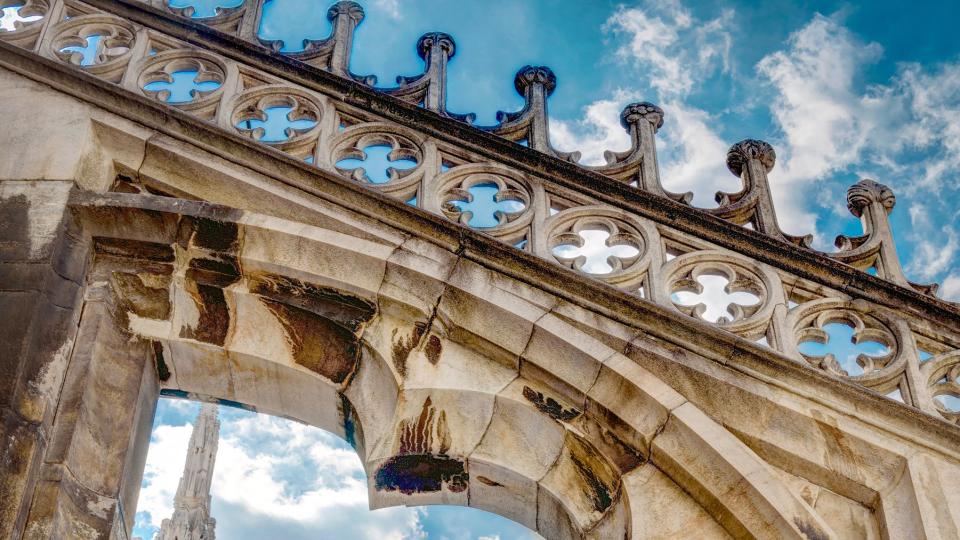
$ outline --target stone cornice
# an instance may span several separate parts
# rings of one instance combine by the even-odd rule
[[[863,411],[864,405],[876,413],[875,419],[860,418],[887,431],[892,427],[906,433],[924,432],[914,438],[915,443],[937,447],[939,451],[958,446],[960,428],[847,382],[828,375],[716,327],[570,271],[473,230],[364,187],[348,179],[313,167],[295,158],[140,95],[128,91],[68,66],[0,41],[0,65],[169,136],[198,147],[308,193],[342,205],[457,252],[468,259],[669,342],[690,349],[717,362],[790,391],[795,384],[815,384],[827,390],[838,400],[829,406]],[[692,234],[710,234],[713,242],[772,263],[820,283],[818,267],[836,280],[825,284],[844,290],[875,291],[871,299],[895,308],[897,299],[905,298],[916,304],[916,311],[934,320],[942,319],[951,330],[959,326],[953,307],[873,277],[836,262],[672,202],[625,186],[570,164],[508,142],[318,70],[303,68],[306,74],[316,71],[316,78],[352,90],[342,94],[358,106],[363,105],[401,123],[416,122],[421,129],[511,164],[644,216]],[[291,60],[264,51],[264,63],[294,64]],[[253,54],[243,42],[222,36],[213,36],[218,40],[235,40],[238,54]],[[310,78],[301,76],[299,83],[310,87]],[[181,24],[158,16],[159,22]],[[801,265],[790,259],[792,253]]]
[[[396,123],[417,129],[431,136],[526,172],[545,178],[560,186],[586,194],[603,202],[688,233],[804,278],[899,311],[913,314],[955,332],[960,332],[960,306],[871,275],[826,256],[734,224],[709,213],[648,192],[636,189],[562,159],[511,142],[491,133],[424,109],[385,94],[356,81],[335,75],[305,63],[186,18],[178,17],[133,0],[91,0],[87,3],[123,18],[145,26],[306,87],[334,96],[347,104],[370,111]]]

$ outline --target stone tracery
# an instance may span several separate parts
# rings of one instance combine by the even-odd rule
[[[158,100],[190,110],[201,116],[212,117],[223,94],[223,85],[226,80],[226,69],[214,58],[201,54],[196,51],[180,49],[161,52],[151,56],[146,60],[137,83],[147,95],[153,96]]]
[[[781,287],[766,269],[762,280],[753,281],[719,260],[714,268],[688,268],[686,277],[674,276],[675,260],[660,269],[659,236],[643,218],[629,217],[644,225],[622,227],[603,215],[607,208],[583,197],[566,202],[560,215],[544,214],[543,197],[555,198],[553,186],[541,179],[517,180],[509,168],[494,168],[492,176],[478,173],[480,165],[435,168],[445,152],[461,152],[409,129],[341,107],[323,96],[213,55],[183,47],[166,36],[147,32],[152,47],[136,46],[138,31],[122,20],[70,1],[74,16],[53,26],[48,53],[109,80],[134,85],[160,100],[169,99],[169,92],[151,84],[172,80],[173,74],[196,69],[195,83],[216,82],[191,93],[192,100],[173,104],[317,165],[370,182],[362,167],[340,168],[342,160],[362,157],[365,147],[388,145],[388,159],[405,165],[387,169],[387,182],[372,182],[387,194],[480,229],[510,244],[522,247],[611,283],[672,305],[676,283],[694,292],[700,287],[696,275],[725,275],[734,289],[763,292],[755,307],[733,303],[720,322],[726,329],[755,338],[774,331],[776,350],[801,358],[794,345],[801,336],[775,330],[785,324],[784,316],[773,309],[778,302],[764,300],[765,294],[781,295]],[[775,152],[765,141],[744,140],[732,146],[727,158],[730,171],[744,180],[744,189],[736,194],[717,193],[718,208],[704,211],[808,250],[811,238],[786,235],[777,225],[766,176],[775,165]],[[864,237],[838,237],[839,252],[827,255],[863,270],[875,271],[877,276],[931,295],[936,287],[908,283],[898,262],[886,216],[895,200],[890,189],[870,180],[851,187],[848,199],[851,212],[864,221]],[[691,194],[673,194],[662,189],[656,164],[655,134],[664,121],[664,111],[650,103],[628,104],[620,120],[631,136],[631,149],[606,155],[608,164],[590,169],[682,204],[690,203]],[[515,84],[527,103],[519,113],[502,113],[500,124],[487,130],[513,141],[526,141],[531,148],[573,162],[577,155],[559,152],[549,147],[546,101],[556,84],[556,76],[548,67],[526,66],[518,72]],[[401,78],[399,87],[385,91],[454,119],[470,122],[470,117],[447,112],[444,107],[446,67],[456,48],[450,35],[433,32],[422,37],[417,47],[426,64],[423,75]],[[343,1],[329,10],[335,28],[328,39],[310,44],[295,57],[367,84],[372,81],[346,73],[353,31],[363,18],[362,7]],[[575,252],[585,240],[580,231],[609,235],[601,241],[614,248],[613,256],[587,268]],[[494,226],[473,214],[473,191],[491,188]],[[229,16],[253,16],[248,3],[218,10],[208,23]],[[457,162],[480,162],[477,157],[459,156]],[[86,39],[91,35],[102,36],[94,48]],[[692,252],[710,253],[710,245],[703,245]],[[242,24],[227,32],[247,32]],[[82,54],[69,47],[86,47]],[[185,16],[189,8],[175,8]]]
[[[727,158],[730,170],[744,181],[744,190],[735,194],[717,194],[720,207],[710,212],[687,208],[688,194],[671,194],[659,186],[654,137],[665,112],[650,103],[629,104],[621,115],[624,128],[631,133],[631,149],[608,156],[608,165],[587,169],[570,163],[576,157],[549,148],[546,101],[555,80],[546,68],[525,68],[516,78],[527,104],[521,112],[504,115],[501,124],[488,130],[510,141],[527,141],[530,151],[514,147],[469,127],[482,145],[459,144],[425,121],[423,126],[403,118],[417,113],[388,101],[381,109],[367,107],[359,87],[284,80],[284,72],[242,62],[243,58],[193,49],[188,36],[172,37],[151,26],[141,26],[97,10],[133,9],[96,0],[90,5],[68,0],[54,3],[56,13],[71,12],[69,20],[58,15],[32,24],[46,29],[40,44],[15,35],[35,26],[0,33],[0,39],[41,53],[64,69],[76,69],[116,84],[144,100],[144,86],[187,67],[207,74],[222,85],[186,104],[172,104],[156,93],[150,106],[199,132],[218,126],[218,135],[268,143],[264,157],[282,164],[291,184],[308,177],[313,182],[337,182],[335,174],[375,188],[403,203],[415,199],[417,207],[476,229],[469,214],[473,187],[497,189],[494,203],[508,200],[521,204],[496,209],[495,225],[478,230],[501,241],[505,247],[524,245],[528,252],[633,294],[642,287],[644,303],[617,297],[635,311],[665,309],[651,312],[667,318],[678,311],[699,316],[697,305],[682,305],[671,298],[679,290],[698,292],[702,275],[727,279],[727,293],[748,292],[759,299],[755,305],[733,302],[717,325],[736,336],[725,344],[723,361],[735,365],[743,356],[750,357],[752,344],[743,340],[766,340],[770,355],[784,356],[809,371],[809,364],[839,384],[850,382],[886,394],[901,389],[905,405],[957,424],[960,420],[948,397],[958,397],[956,308],[926,296],[933,288],[908,283],[897,261],[887,215],[893,209],[893,194],[886,186],[864,180],[848,192],[849,210],[862,220],[865,235],[838,240],[839,252],[823,256],[805,248],[809,242],[778,230],[766,180],[774,165],[773,148],[759,140],[734,144]],[[409,270],[404,265],[411,258],[429,259],[431,280],[443,276],[469,292],[440,284],[454,298],[482,298],[473,308],[516,300],[522,293],[492,286],[501,276],[491,273],[485,280],[465,271],[462,259],[451,263],[428,251],[429,255],[407,253],[394,246],[362,244],[380,257],[384,292],[375,309],[416,313],[423,326],[395,328],[405,341],[386,344],[393,336],[387,328],[380,337],[381,369],[410,386],[422,383],[425,375],[418,371],[443,366],[441,349],[463,346],[464,342],[497,357],[502,364],[516,363],[524,379],[512,387],[481,391],[485,405],[548,417],[565,453],[552,456],[589,487],[603,486],[610,494],[630,482],[630,470],[639,470],[638,462],[656,455],[642,430],[624,430],[622,423],[637,422],[636,409],[614,412],[616,400],[600,394],[622,394],[609,370],[627,370],[643,364],[645,352],[664,345],[655,341],[632,347],[639,338],[606,336],[585,338],[579,344],[561,338],[584,331],[585,322],[572,320],[562,303],[551,304],[527,289],[522,309],[496,316],[514,319],[503,335],[493,335],[482,323],[483,314],[459,311],[455,302],[439,296],[411,299],[416,293],[388,285]],[[244,314],[232,322],[262,319],[247,316],[254,312],[284,320],[274,327],[275,350],[291,348],[288,362],[337,384],[350,382],[357,356],[332,365],[296,356],[317,344],[305,340],[305,311],[319,294],[327,301],[343,289],[360,290],[356,276],[326,276],[322,285],[303,282],[302,277],[266,275],[270,265],[254,256],[240,262],[232,250],[240,243],[238,237],[226,242],[230,249],[190,246],[194,250],[178,270],[184,275],[148,278],[122,272],[105,279],[113,291],[159,302],[150,311],[143,304],[126,317],[136,334],[161,338],[151,333],[164,321],[162,293],[170,289],[181,308],[170,321],[176,332],[163,334],[168,358],[189,358],[197,349],[223,356],[223,364],[253,369],[254,348],[264,345],[242,341],[250,326],[216,326],[225,314]],[[443,34],[426,35],[418,49],[425,62],[424,75],[405,79],[386,93],[439,114],[443,121],[468,118],[445,111],[445,64],[454,53],[453,40]],[[363,16],[357,5],[339,5],[331,11],[335,34],[294,58],[366,84],[370,81],[347,73],[351,33]],[[887,348],[884,353],[859,356],[862,375],[847,372],[829,355],[803,354],[799,344],[824,340],[826,327],[837,322],[851,326],[857,341],[875,341]],[[337,164],[373,145],[389,145],[392,159],[407,159],[417,164],[388,173],[388,182],[371,186],[356,169],[340,170]],[[180,194],[203,199],[203,193],[163,185],[158,179],[174,175],[146,157],[117,180],[119,192]],[[440,392],[411,399],[401,420],[434,419],[429,446],[437,452],[457,450],[457,436],[450,433],[451,443],[438,425],[444,406]],[[595,524],[598,512],[618,524],[616,497],[593,488],[593,495],[570,503],[580,516],[572,528],[581,532]],[[686,427],[663,424],[673,432],[659,442],[663,469],[682,479]],[[478,450],[469,489],[477,493],[497,487],[478,478],[504,484],[512,475],[501,470],[502,477],[492,476],[500,465]],[[81,47],[79,41],[94,30],[117,41],[94,54],[102,62],[87,66],[58,47]],[[332,397],[346,433],[348,424],[359,446],[390,436],[373,433],[377,421],[355,422],[346,420],[360,413]],[[588,240],[582,233],[597,230],[604,246],[631,248],[602,255],[603,272],[590,272],[580,248]],[[402,446],[415,456],[427,443],[410,435],[368,450],[382,465]],[[251,2],[221,15],[248,21],[217,28],[249,38],[258,4]],[[355,335],[364,331],[361,319],[338,321],[331,340]],[[438,244],[460,242],[455,248],[460,254],[481,244],[461,227],[456,242],[440,236]],[[455,471],[439,483],[444,496],[457,496],[463,478]],[[257,124],[268,121],[268,110],[284,109],[281,115],[290,125],[276,132]],[[771,251],[783,250],[796,261],[786,263],[761,257],[748,243]],[[597,478],[582,475],[585,456],[599,451],[603,465],[592,468]],[[773,462],[785,450],[753,442],[751,448]],[[548,492],[563,492],[559,484],[570,475],[541,476]],[[224,391],[216,376],[200,382],[211,385],[197,395],[221,396]],[[682,418],[692,406],[673,403],[664,407],[671,418]],[[587,433],[608,445],[586,451],[578,436]],[[719,489],[696,477],[682,487],[689,491]],[[727,531],[742,532],[751,526],[723,516]],[[845,491],[853,501],[873,501],[874,492]],[[534,327],[528,340],[511,340],[513,329]],[[100,244],[101,253],[122,255],[123,244]],[[717,438],[736,448],[716,448],[717,454],[744,451],[726,436]],[[567,374],[561,382],[536,380],[543,372]],[[252,391],[236,373],[221,375],[241,384],[234,391]],[[732,233],[719,218],[755,230]],[[824,437],[835,437],[827,420],[817,419]],[[404,231],[389,240],[398,244],[415,241]],[[667,215],[648,210],[636,201],[667,208]],[[707,325],[684,315],[675,325]],[[695,223],[705,223],[715,235],[696,233]],[[562,181],[564,175],[580,175],[582,186]],[[321,256],[314,260],[337,270],[337,262]],[[620,338],[631,344],[616,349],[604,349]],[[324,231],[330,238],[347,243],[339,231]],[[628,365],[618,354],[641,354]],[[527,268],[536,266],[533,258],[518,258]],[[426,362],[397,362],[397,359],[422,357]],[[255,237],[257,227],[236,227]],[[738,438],[752,441],[741,424]],[[920,349],[930,350],[933,356],[923,361]],[[251,221],[270,220],[260,215],[246,215]],[[416,218],[427,221],[435,216],[420,212]],[[207,122],[193,125],[189,113]],[[876,268],[876,278],[859,271]],[[636,182],[637,190],[616,190]],[[170,199],[183,208],[189,201]],[[604,333],[591,327],[590,337]],[[903,415],[913,411],[898,404]]]

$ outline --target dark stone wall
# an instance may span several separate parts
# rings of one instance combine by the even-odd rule
[[[74,184],[66,181],[0,181],[0,495],[0,538],[50,538],[109,537],[130,532],[158,393],[153,344],[132,340],[114,317],[108,283],[86,284],[92,242],[80,233],[67,204]]]
[[[67,209],[67,201],[73,182],[57,181],[0,181],[0,494],[0,538],[16,537],[24,526],[27,506],[38,476],[37,472],[48,443],[58,394],[77,329],[82,299],[82,281],[85,269],[86,248],[71,229]]]

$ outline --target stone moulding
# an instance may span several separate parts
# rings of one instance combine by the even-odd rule
[[[911,331],[929,335],[936,326],[960,332],[956,306],[922,294],[902,277],[885,218],[893,203],[872,211],[870,192],[882,190],[865,181],[851,188],[851,201],[866,201],[856,208],[868,234],[844,243],[840,255],[828,257],[800,247],[805,241],[783,235],[777,228],[765,176],[775,161],[772,148],[760,141],[744,141],[734,146],[727,158],[732,172],[744,178],[745,192],[717,195],[726,205],[715,211],[700,211],[683,205],[684,197],[634,187],[534,149],[521,147],[463,123],[382,94],[354,80],[344,78],[185,19],[178,19],[133,2],[89,2],[122,17],[123,25],[144,24],[128,47],[125,72],[111,56],[108,82],[122,79],[118,86],[87,76],[100,72],[72,69],[69,60],[49,51],[43,40],[34,45],[47,56],[33,56],[0,41],[9,67],[112,110],[114,100],[135,100],[142,116],[131,116],[131,108],[122,107],[124,116],[189,142],[216,145],[240,135],[246,143],[285,161],[283,180],[324,169],[346,174],[335,165],[341,157],[358,157],[364,144],[388,144],[396,157],[413,158],[418,165],[410,171],[391,172],[389,182],[372,186],[388,194],[455,220],[467,215],[450,209],[450,196],[464,201],[470,197],[463,187],[451,186],[458,195],[442,195],[442,179],[476,167],[507,167],[520,175],[511,185],[496,181],[502,194],[513,190],[528,208],[521,214],[501,214],[507,222],[484,232],[551,260],[559,238],[549,229],[569,221],[568,216],[581,215],[575,228],[599,227],[618,234],[609,239],[645,248],[656,258],[656,264],[610,259],[614,267],[630,266],[598,278],[672,307],[661,272],[661,248],[681,254],[722,247],[759,263],[775,266],[782,276],[759,308],[764,317],[752,317],[749,332],[735,324],[726,328],[752,340],[761,334],[773,349],[802,360],[795,347],[796,335],[785,324],[786,313],[776,306],[786,301],[801,303],[832,295],[848,295],[888,309],[912,314]],[[185,58],[190,51],[177,38],[204,48],[197,56],[226,70],[222,89],[199,97],[201,109],[166,106],[157,94],[141,90],[138,85],[162,57]],[[238,123],[247,118],[264,119],[268,107],[288,106],[292,120],[309,119],[314,127],[289,132],[288,140],[265,145],[255,142],[264,132],[239,128]],[[932,397],[948,387],[916,389],[917,373],[873,389],[884,392],[899,390],[907,402],[936,415],[942,410]],[[636,104],[623,113],[625,127],[638,130],[635,140],[648,142],[662,121],[662,111],[650,104]],[[656,224],[641,242],[630,240],[612,225],[618,219]],[[70,18],[69,27],[80,27],[86,16],[103,26],[109,17],[78,1],[60,4],[85,15]],[[530,94],[530,85],[540,84],[548,94],[551,77],[535,69],[516,84]],[[918,348],[903,348],[896,365],[908,365],[904,373],[918,370]],[[936,353],[954,349],[960,342],[933,343]],[[855,269],[871,266],[890,279],[880,279]],[[642,181],[651,156],[639,160],[638,182]],[[213,122],[197,122],[179,110],[192,112]],[[261,163],[246,165],[275,176]],[[818,292],[806,280],[830,288]],[[557,260],[580,270],[577,261]],[[745,282],[738,285],[743,291],[757,288]],[[148,54],[148,44],[161,50],[155,55]],[[724,207],[731,211],[720,220],[710,214],[723,214]],[[75,85],[68,80],[78,77],[87,84]],[[757,232],[737,225],[750,223]],[[382,205],[374,213],[383,220]],[[361,195],[355,205],[366,204]]]
[[[767,142],[748,139],[732,145],[727,157],[729,170],[743,182],[741,191],[734,193],[716,193],[718,208],[700,210],[737,224],[746,226],[783,241],[809,249],[812,245],[812,235],[794,236],[780,231],[766,175],[775,165],[775,152]],[[664,122],[664,111],[653,104],[645,102],[628,104],[620,115],[621,123],[631,137],[630,149],[620,152],[604,151],[605,166],[581,166],[644,190],[689,206],[693,193],[671,194],[662,186],[656,161],[655,135]],[[498,112],[498,125],[480,126],[479,130],[495,134],[566,162],[577,163],[581,153],[558,151],[552,147],[549,138],[549,118],[546,102],[558,83],[556,75],[546,66],[525,66],[517,72],[513,85],[526,102],[518,112]],[[446,74],[449,61],[457,51],[453,38],[441,32],[428,32],[417,41],[417,53],[425,62],[423,74],[411,77],[398,77],[396,88],[378,89],[377,93],[393,96],[448,118],[472,124],[474,115],[452,113],[446,110]],[[341,1],[332,6],[328,15],[333,27],[330,36],[321,41],[306,41],[304,51],[287,53],[291,57],[367,87],[375,85],[376,77],[353,75],[347,68],[352,50],[354,33],[364,17],[362,6],[350,1]],[[875,251],[865,254],[838,240],[839,253],[824,253],[864,271],[872,267],[879,276],[931,296],[935,294],[937,286],[909,283],[899,264],[889,261],[891,252],[896,255],[889,226],[874,226],[864,221],[865,237],[871,244],[885,245],[879,260]],[[267,43],[273,52],[279,52],[279,41],[266,42],[257,36],[263,4],[262,0],[247,0],[243,5],[230,11],[242,10],[250,14],[247,24],[225,30],[217,20],[223,13],[211,18],[188,19],[188,24],[208,24],[250,44]],[[311,62],[320,43],[325,50],[335,48],[341,52],[339,61]],[[183,15],[183,10],[168,8],[164,0],[140,0],[162,12]]]
[[[593,171],[544,146],[551,73],[541,68],[525,69],[516,86],[544,104],[508,117],[499,135],[444,115],[432,70],[403,96],[382,94],[345,71],[346,41],[361,16],[353,3],[330,11],[339,37],[294,60],[219,32],[240,33],[259,15],[259,2],[220,12],[212,29],[127,2],[58,0],[35,9],[66,25],[21,29],[10,44],[0,32],[0,79],[12,124],[34,126],[4,139],[9,153],[22,159],[5,162],[0,203],[22,238],[3,249],[4,309],[21,299],[23,260],[54,275],[42,291],[52,302],[31,316],[42,323],[1,384],[14,391],[0,393],[0,537],[127,537],[158,394],[187,397],[288,416],[345,437],[368,470],[370,505],[458,503],[495,511],[555,539],[673,537],[695,529],[706,538],[956,537],[960,499],[950,487],[960,481],[960,419],[942,398],[960,393],[960,327],[954,307],[927,296],[897,275],[885,219],[895,200],[884,186],[861,181],[847,198],[868,234],[843,240],[844,263],[814,252],[779,230],[765,185],[775,158],[771,147],[757,140],[734,144],[727,163],[750,189],[723,195],[717,212],[690,209],[686,195],[659,192],[652,141],[665,113],[653,104],[631,104],[621,117],[635,144]],[[839,355],[800,347],[803,343],[828,344],[834,323],[849,325],[856,342],[876,342],[851,364]],[[444,64],[455,51],[450,36],[433,35],[419,47],[426,63]],[[108,49],[60,54],[52,42],[79,49],[90,31],[109,35]],[[161,89],[191,68],[197,73],[191,101]],[[707,319],[703,298],[708,292],[730,299],[724,313]],[[373,146],[386,155],[385,171],[371,169]],[[23,316],[3,320],[15,336]],[[496,211],[472,204],[488,196]],[[484,211],[487,225],[472,223]]]
[[[708,237],[714,242],[764,262],[789,269],[805,278],[821,281],[828,276],[830,286],[875,292],[878,299],[888,299],[891,306],[925,304],[942,308],[953,316],[960,312],[955,304],[927,295],[928,286],[911,291],[885,287],[887,281],[906,286],[906,279],[899,279],[891,272],[888,280],[860,272],[851,272],[849,266],[831,260],[852,261],[842,251],[836,256],[782,246],[780,242],[769,242],[770,237],[800,245],[810,243],[804,236],[794,241],[771,229],[775,221],[766,184],[766,167],[773,162],[760,153],[750,154],[761,164],[756,167],[730,167],[734,175],[763,172],[762,179],[757,173],[740,194],[718,194],[718,198],[737,208],[695,209],[674,200],[689,198],[647,188],[639,190],[593,170],[533,149],[513,144],[484,130],[402,100],[351,79],[341,77],[293,57],[276,52],[192,19],[171,16],[168,11],[133,0],[89,0],[88,4],[149,27],[208,51],[215,52],[307,88],[329,95],[348,106],[358,107],[485,157],[531,174],[542,175],[564,187],[580,191],[614,206],[630,205],[630,211],[689,233]],[[768,233],[762,234],[729,223],[727,219],[711,219],[708,214],[730,217],[734,223],[751,223],[755,218],[763,222],[757,229]],[[748,140],[733,145],[732,154],[738,149],[767,144]],[[746,203],[764,217],[743,216],[742,204]],[[758,194],[750,185],[763,185],[764,191]],[[658,125],[638,117],[638,124]],[[892,247],[892,238],[874,238],[884,241]],[[854,266],[868,268],[872,260]]]
[[[456,435],[472,429],[461,420],[450,421],[459,431],[449,431],[445,415],[456,414],[457,407],[484,400],[469,392],[468,397],[451,395],[438,384],[436,388],[422,379],[427,365],[461,360],[451,356],[453,330],[461,325],[469,325],[469,317],[461,320],[454,303],[441,299],[436,309],[445,314],[415,330],[409,343],[396,332],[398,324],[405,331],[404,321],[395,319],[390,308],[381,307],[381,311],[363,332],[373,349],[379,346],[375,336],[393,327],[394,363],[406,397],[395,418],[398,423],[395,434],[375,444],[375,437],[383,437],[383,430],[373,431],[370,414],[373,404],[387,398],[385,393],[369,394],[363,388],[371,383],[373,365],[377,364],[371,352],[365,352],[360,363],[352,369],[361,370],[356,375],[344,379],[327,377],[337,391],[348,397],[353,404],[341,420],[327,418],[318,424],[336,433],[346,434],[350,425],[351,441],[376,473],[371,475],[371,495],[377,507],[414,500],[472,505],[497,511],[531,527],[550,532],[547,537],[568,538],[538,518],[534,523],[520,508],[497,507],[485,492],[481,503],[480,492],[485,486],[503,487],[503,482],[514,473],[539,477],[542,473],[528,473],[524,467],[527,462],[521,459],[514,463],[504,463],[488,444],[480,443],[467,460],[461,459],[465,448]],[[309,251],[312,242],[329,242],[337,238],[324,236],[325,231],[317,228],[292,228],[282,220],[197,201],[181,201],[164,197],[116,193],[97,194],[79,191],[71,196],[70,207],[76,217],[95,238],[106,239],[114,238],[162,244],[183,236],[175,232],[183,227],[176,225],[177,221],[198,224],[210,219],[220,223],[237,223],[228,229],[241,241],[221,244],[240,261],[245,273],[256,276],[257,256],[266,253],[259,243],[284,244],[298,237],[297,245]],[[824,538],[836,536],[796,495],[793,503],[785,496],[787,492],[775,475],[734,440],[726,429],[710,420],[691,403],[686,403],[670,390],[659,386],[655,378],[645,379],[644,391],[660,400],[670,411],[663,431],[656,431],[651,440],[641,444],[641,453],[647,460],[696,495],[701,504],[709,505],[712,496],[722,494],[724,480],[708,474],[701,478],[689,473],[701,467],[718,473],[727,467],[742,468],[739,472],[753,478],[766,478],[756,483],[763,495],[753,503],[770,513],[809,512],[807,516],[815,529],[826,531]],[[951,442],[957,439],[956,429],[916,411],[909,412],[882,397],[863,393],[847,383],[810,370],[786,358],[781,359],[749,343],[730,343],[717,349],[713,339],[705,339],[697,352],[722,363],[724,354],[731,357],[724,362],[730,369],[741,370],[755,378],[766,368],[775,367],[776,380],[769,383],[795,392],[791,381],[810,383],[814,379],[831,389],[830,407],[838,406],[836,399],[849,402],[842,407],[859,407],[863,412],[857,420],[881,433],[893,429],[914,443],[952,455],[957,453]],[[496,440],[506,418],[515,418],[521,412],[521,425],[546,425],[537,429],[555,430],[554,422],[563,425],[572,424],[574,433],[593,433],[595,418],[607,418],[606,406],[614,407],[621,414],[636,410],[637,403],[631,401],[626,409],[613,398],[622,398],[623,384],[604,382],[602,374],[592,385],[614,393],[604,397],[589,390],[585,403],[579,389],[571,388],[563,390],[539,382],[534,390],[525,378],[514,380],[497,394],[493,421],[487,429]],[[518,270],[532,267],[540,286],[555,284],[564,300],[583,303],[583,298],[574,298],[560,282],[570,277],[558,266],[530,257],[528,266],[516,261],[506,249],[496,254],[496,247],[504,244],[473,232],[473,241],[466,237],[462,240],[464,248],[456,250],[456,261],[450,263],[455,271],[446,278],[451,289],[480,287],[473,293],[496,291],[498,287],[483,279],[453,277],[458,274],[465,276],[485,266],[496,268],[492,273],[503,273],[508,266]],[[594,480],[588,475],[584,483],[591,498],[585,500],[585,506],[567,508],[574,515],[590,515],[578,527],[595,523],[598,528],[586,537],[606,538],[612,527],[619,527],[618,510],[607,511],[611,503],[618,504],[618,494],[606,495],[609,486],[616,490],[622,473],[625,479],[643,457],[621,462],[624,470],[620,472],[594,457],[587,467],[577,463],[598,451],[591,446],[584,450],[581,442],[568,442],[574,458],[561,458],[562,467],[598,472],[600,480]],[[536,318],[530,343],[522,348],[521,377],[528,377],[522,363],[530,362],[544,366],[543,361],[556,361],[554,346],[580,341],[578,345],[566,350],[575,358],[585,362],[590,358],[605,358],[609,353],[619,358],[612,349],[605,349],[564,319],[559,308],[553,308]],[[617,320],[641,331],[633,342],[637,348],[654,336],[675,336],[688,330],[699,335],[721,338],[730,335],[656,305],[640,306],[644,303],[637,300],[633,305],[601,310]],[[157,327],[139,326],[137,332],[142,336],[165,340],[164,353],[172,361],[173,374],[166,386],[185,389],[190,397],[206,399],[217,396],[215,389],[224,383],[215,379],[208,380],[199,375],[202,370],[216,369],[216,363],[202,362],[202,358],[185,361],[186,351],[197,348],[190,345],[192,338],[171,336]],[[237,363],[239,373],[246,373],[253,369],[249,357],[260,357],[261,361],[275,352],[252,349],[257,344],[270,345],[259,341],[271,332],[261,324],[261,329],[255,342],[247,342],[241,330],[223,343],[233,363]],[[726,529],[745,537],[765,537],[756,533],[765,527],[751,522],[755,508],[744,511],[736,497],[733,503],[720,503],[721,508],[715,510]],[[247,287],[252,294],[258,281],[241,277],[240,285],[231,287],[230,316],[238,327],[244,327],[243,317],[251,317],[247,292],[243,292]],[[404,251],[402,247],[381,246],[378,250],[371,250],[373,242],[355,239],[359,241],[341,243],[335,248],[371,260],[395,260],[396,250]],[[230,398],[253,403],[262,412],[279,412],[277,401],[257,392],[255,384],[230,394]],[[132,231],[103,218],[109,214],[131,220],[146,218],[155,225]],[[601,431],[602,436],[592,440],[606,457],[618,446],[608,447],[609,435]],[[437,471],[438,476],[421,479],[411,478],[407,473],[412,469],[429,469]],[[576,284],[583,289],[595,288],[602,297],[608,289],[596,282],[583,278]],[[207,245],[199,241],[187,240],[185,249],[176,256],[195,257],[193,244]],[[623,416],[620,421],[645,423],[653,420],[646,414]],[[474,296],[470,302],[497,305],[496,297]],[[711,458],[699,463],[703,451],[715,451],[720,456],[719,465]],[[300,259],[286,271],[296,271],[303,264],[311,264],[310,257],[294,255]],[[412,353],[411,361],[402,371],[396,362],[398,353],[405,358]],[[331,267],[323,265],[316,267],[317,276],[330,275]],[[516,404],[525,401],[544,416],[538,416]],[[479,331],[483,334],[502,332],[503,328],[493,325]],[[782,532],[775,537],[815,538],[803,533],[795,535]],[[693,457],[682,449],[690,445],[696,446],[699,457]],[[468,483],[472,494],[476,489],[477,501],[464,499]],[[511,380],[512,375],[502,382],[492,380],[485,383],[499,388]],[[666,352],[654,346],[642,354],[660,355]],[[347,266],[333,272],[347,272],[340,277],[358,274]],[[541,481],[549,490],[553,475],[546,475]],[[630,369],[644,370],[630,359],[626,361]],[[313,403],[302,403],[296,407],[314,410]],[[449,290],[440,294],[443,298],[461,293]],[[626,369],[622,364],[612,363],[609,369]],[[287,412],[297,418],[306,413],[295,408],[298,412]],[[779,523],[775,527],[785,532],[790,526]],[[586,385],[584,391],[592,386],[588,380],[578,382]],[[757,354],[756,363],[751,364],[750,354]],[[580,296],[590,295],[590,290],[582,290]],[[650,313],[641,312],[642,307],[650,308]],[[565,384],[579,384],[573,378]],[[569,493],[561,493],[560,498],[569,497]],[[796,524],[802,532],[806,525]],[[820,407],[819,400],[808,395]],[[594,498],[591,489],[600,493]],[[368,291],[359,295],[367,296],[373,293]],[[626,296],[624,303],[628,304],[632,301]],[[769,507],[774,501],[781,506]],[[433,353],[435,360],[426,361]],[[196,253],[208,253],[207,248]],[[503,306],[494,309],[514,309]],[[226,373],[222,377],[237,377]],[[480,250],[486,244],[490,249]],[[601,306],[591,305],[592,310]],[[412,362],[420,357],[420,363]]]

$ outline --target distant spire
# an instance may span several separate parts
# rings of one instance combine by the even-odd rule
[[[216,520],[210,516],[211,497],[210,490],[218,445],[220,423],[218,419],[218,408],[216,404],[204,403],[201,408],[194,426],[189,445],[184,469],[174,501],[174,512],[171,518],[164,519],[155,540],[214,540]]]

